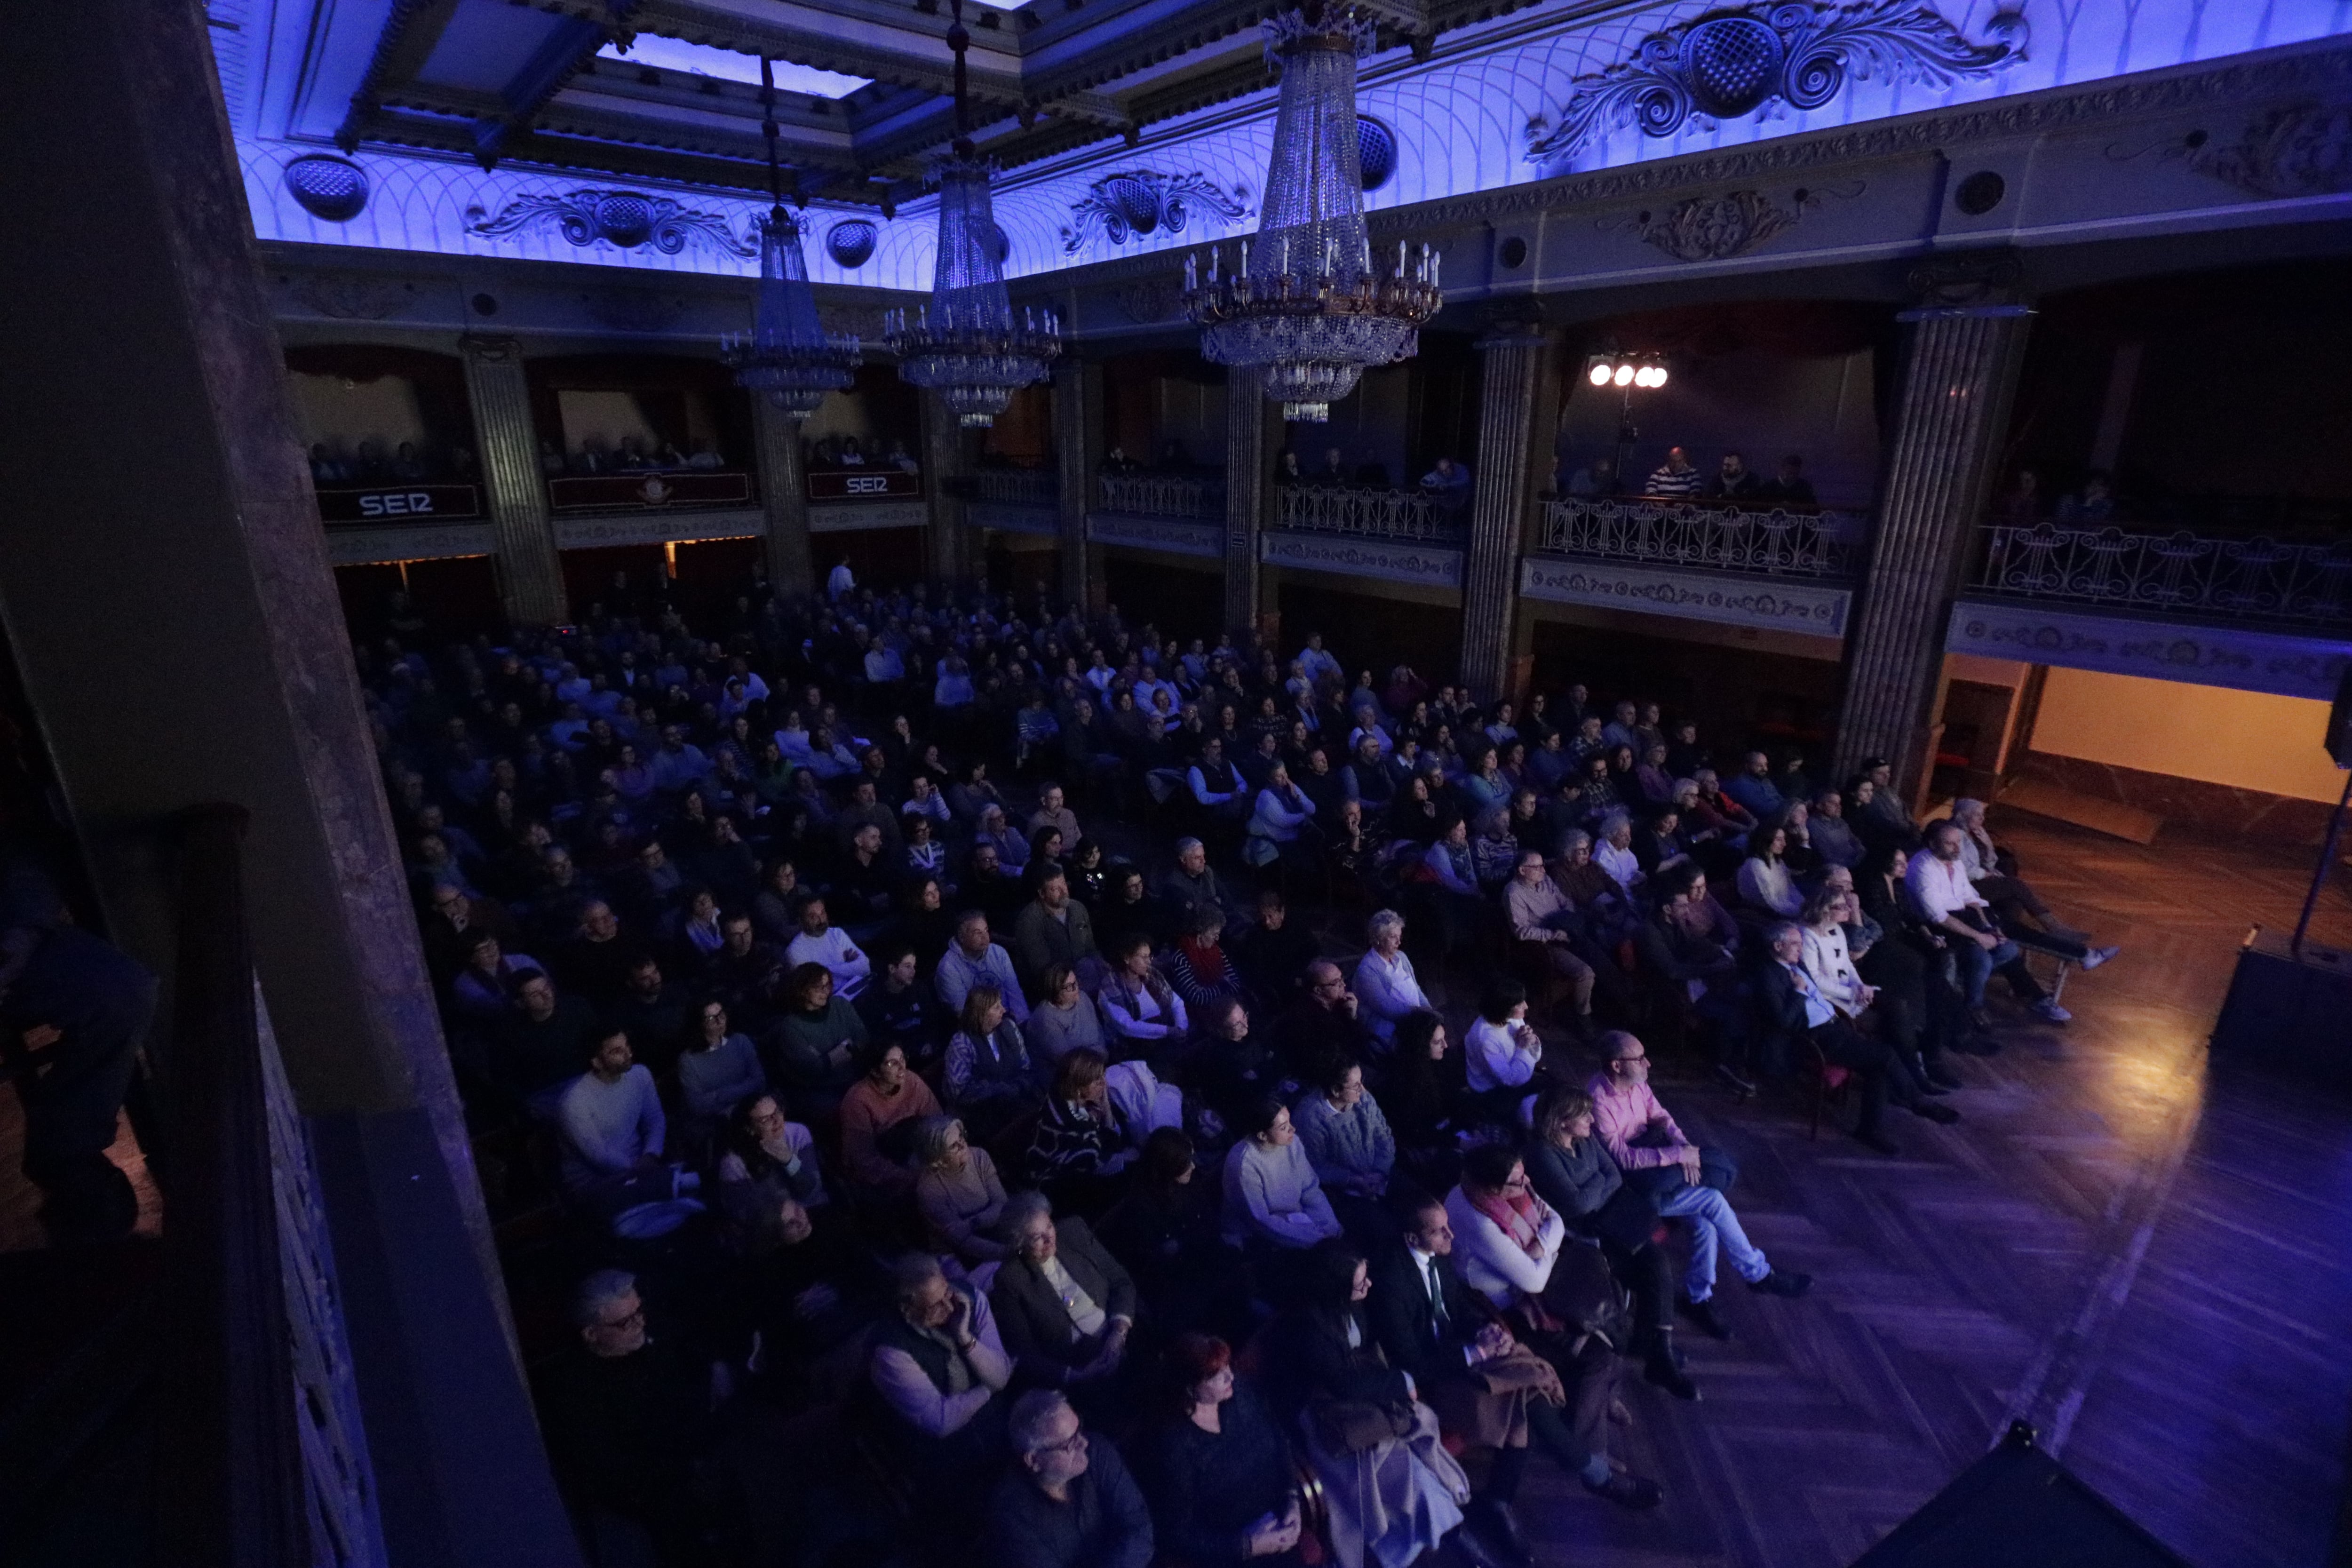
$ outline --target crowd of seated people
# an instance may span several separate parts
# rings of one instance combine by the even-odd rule
[[[1814,487],[1804,472],[1804,458],[1796,453],[1784,456],[1769,477],[1748,467],[1744,454],[1731,449],[1721,454],[1712,475],[1694,464],[1685,447],[1670,447],[1664,461],[1637,485],[1617,472],[1614,455],[1599,455],[1560,480],[1556,461],[1550,492],[1578,499],[1606,499],[1626,496],[1688,501],[1712,501],[1768,507],[1810,509],[1820,505]]]
[[[441,447],[403,440],[389,453],[382,440],[369,437],[348,443],[341,439],[314,442],[308,460],[315,485],[321,488],[359,488],[435,481],[470,482],[478,477],[478,464],[470,449],[461,445]]]
[[[576,477],[652,471],[706,471],[725,469],[730,466],[716,441],[707,438],[694,442],[689,453],[667,437],[654,440],[630,434],[613,445],[600,437],[587,437],[568,452],[554,437],[541,438],[541,461],[543,473],[549,478]]]
[[[1625,1467],[1623,1426],[1702,1393],[1676,1335],[1731,1336],[1720,1263],[1757,1296],[1801,1297],[1810,1277],[1774,1266],[1741,1230],[1729,1153],[1690,1139],[1649,1082],[1650,1048],[1704,1064],[1736,1095],[1784,1092],[1791,1119],[1832,1078],[1856,1083],[1855,1137],[1889,1152],[1888,1106],[1949,1122],[1954,1052],[1994,1048],[1990,977],[2061,1022],[2020,957],[2019,931],[2101,952],[2055,921],[1974,815],[1922,829],[1878,763],[1843,785],[1755,752],[1714,762],[1695,727],[1636,700],[1599,706],[1581,686],[1518,705],[1346,665],[1314,635],[1290,658],[1245,639],[1191,640],[1035,604],[858,587],[826,604],[744,600],[728,625],[691,629],[668,609],[492,644],[386,640],[358,651],[462,1095],[502,1210],[542,1186],[571,1248],[569,1331],[534,1375],[558,1481],[600,1562],[812,1563],[834,1549],[1027,1568],[1178,1562],[1527,1563],[1514,1497],[1537,1456],[1610,1506],[1656,1508],[1663,1489]]]

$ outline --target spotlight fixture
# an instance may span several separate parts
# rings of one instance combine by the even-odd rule
[[[1621,400],[1619,429],[1615,453],[1616,472],[1622,476],[1639,433],[1633,420],[1633,393],[1661,388],[1668,382],[1668,373],[1659,353],[1624,353],[1612,352],[1589,356],[1585,375],[1590,384],[1599,390],[1617,389]]]

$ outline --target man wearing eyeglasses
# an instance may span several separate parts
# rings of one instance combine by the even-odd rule
[[[1090,1440],[1074,1409],[1059,1391],[1037,1389],[1015,1400],[1007,1426],[1015,1464],[995,1489],[989,1514],[989,1560],[1003,1568],[1147,1568],[1154,1554],[1152,1521],[1139,1490],[1114,1444]]]

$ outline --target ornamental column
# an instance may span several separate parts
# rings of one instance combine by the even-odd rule
[[[1102,608],[1104,587],[1091,558],[1085,525],[1104,443],[1103,367],[1081,360],[1073,350],[1066,350],[1055,363],[1053,388],[1054,435],[1058,468],[1058,529],[1062,595],[1067,603],[1089,613]]]
[[[1948,621],[1974,526],[1989,503],[2032,312],[2011,297],[2021,272],[2013,257],[1958,257],[1916,270],[1911,280],[1927,302],[1898,317],[1910,326],[1903,383],[1882,501],[1847,649],[1847,679],[1838,726],[1832,775],[1847,777],[1866,756],[1885,756],[1894,763],[1895,788],[1911,800],[1928,772],[1929,730],[1940,686]]]
[[[1462,577],[1463,637],[1459,675],[1485,702],[1510,694],[1515,631],[1519,611],[1517,575],[1520,552],[1539,479],[1537,431],[1549,429],[1558,414],[1559,368],[1551,337],[1532,322],[1499,323],[1476,344],[1482,354],[1477,455]]]
[[[1259,554],[1264,509],[1272,487],[1268,484],[1266,428],[1268,410],[1260,373],[1252,368],[1228,367],[1226,387],[1225,450],[1226,528],[1223,558],[1223,597],[1225,627],[1235,635],[1258,631],[1264,574]]]
[[[463,362],[496,545],[495,561],[502,606],[509,621],[516,626],[549,626],[569,620],[566,594],[540,458],[520,345],[515,337],[467,334],[463,340]]]
[[[928,575],[953,587],[962,587],[967,573],[964,504],[961,490],[964,476],[965,441],[957,416],[948,409],[936,393],[927,390],[919,395],[922,444],[929,512],[926,555]]]
[[[800,424],[774,406],[766,396],[754,392],[752,400],[755,458],[766,523],[765,559],[772,591],[781,597],[801,597],[814,594],[816,583],[800,435]]]

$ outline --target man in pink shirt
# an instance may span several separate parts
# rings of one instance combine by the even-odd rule
[[[1611,1031],[1596,1042],[1605,1066],[1586,1084],[1595,1107],[1594,1131],[1633,1184],[1649,1193],[1662,1215],[1690,1221],[1694,1247],[1677,1311],[1712,1337],[1728,1341],[1733,1333],[1712,1303],[1718,1250],[1728,1254],[1733,1268],[1758,1292],[1791,1298],[1802,1296],[1812,1283],[1810,1274],[1773,1270],[1763,1253],[1750,1243],[1722,1191],[1702,1184],[1702,1151],[1688,1140],[1649,1088],[1647,1050],[1629,1031]]]

